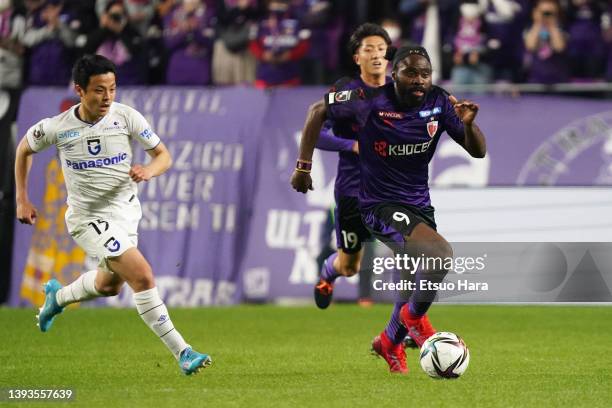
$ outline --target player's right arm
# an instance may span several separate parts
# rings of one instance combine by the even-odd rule
[[[28,178],[32,162],[32,156],[34,152],[29,145],[26,137],[23,137],[20,142],[16,150],[15,171],[16,193],[16,215],[18,220],[22,223],[31,225],[34,224],[37,216],[37,211],[35,207],[29,199],[27,190]]]
[[[310,174],[313,152],[326,117],[326,108],[324,100],[320,100],[309,107],[300,142],[298,164],[291,178],[291,184],[296,191],[305,193],[309,190],[313,190],[312,181]]]
[[[27,188],[30,169],[32,164],[32,154],[39,152],[56,143],[56,135],[50,119],[44,119],[30,128],[20,142],[16,150],[15,169],[16,197],[16,215],[19,221],[26,224],[33,225],[36,219],[37,213],[36,209],[29,199]]]
[[[329,92],[323,100],[318,101],[309,107],[307,118],[303,130],[299,150],[299,156],[296,167],[291,178],[291,184],[296,191],[305,193],[309,190],[313,190],[312,181],[310,174],[313,152],[326,117],[332,120],[348,120],[363,125],[367,119],[371,108],[370,101],[366,96],[362,89]]]

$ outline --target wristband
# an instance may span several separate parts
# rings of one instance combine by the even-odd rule
[[[296,165],[296,170],[306,172],[310,172],[312,168],[312,163],[311,161],[303,160],[298,159]]]

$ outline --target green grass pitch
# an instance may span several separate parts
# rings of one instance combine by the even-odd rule
[[[196,349],[213,355],[213,365],[195,376],[188,377],[181,374],[175,361],[133,310],[83,308],[66,311],[56,319],[50,333],[40,333],[35,325],[34,309],[0,309],[0,387],[33,388],[70,387],[76,390],[76,400],[68,403],[0,403],[7,406],[150,407],[325,407],[599,407],[612,407],[612,307],[466,306],[434,305],[430,312],[431,321],[439,330],[452,331],[464,337],[471,353],[471,364],[464,376],[456,380],[433,380],[420,370],[417,350],[408,350],[409,376],[400,376],[388,374],[386,363],[369,354],[370,341],[385,325],[391,309],[391,305],[378,305],[369,309],[337,304],[324,311],[311,307],[241,306],[224,308],[176,309],[170,311],[175,325]]]

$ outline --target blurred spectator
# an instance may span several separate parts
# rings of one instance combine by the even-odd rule
[[[148,66],[148,77],[149,83],[163,83],[165,80],[165,49],[162,37],[162,19],[157,15],[158,5],[164,0],[123,0],[124,9],[130,24],[139,34],[145,44],[145,50],[142,57],[146,62]],[[95,13],[101,17],[111,0],[93,0],[95,3]],[[172,0],[172,4],[176,1]]]
[[[73,29],[82,32],[87,32],[92,30],[96,25],[99,19],[99,17],[95,11],[96,0],[62,0],[65,8],[69,10],[72,16],[71,24]]]
[[[100,16],[100,26],[89,34],[84,49],[85,53],[102,55],[114,62],[117,68],[117,79],[123,85],[147,84],[147,66],[145,42],[136,29],[132,27],[128,20],[122,1],[116,0],[107,4],[105,12]]]
[[[260,88],[264,88],[276,86],[289,86],[301,84],[300,73],[300,62],[305,56],[309,47],[310,31],[302,29],[296,15],[296,10],[290,6],[288,0],[269,0],[265,19],[259,23],[254,37],[250,43],[250,50],[258,60],[255,85]]]
[[[492,72],[490,67],[484,60],[486,52],[486,45],[487,40],[482,16],[483,12],[479,3],[474,0],[464,0],[460,6],[460,15],[457,27],[457,32],[454,39],[454,66],[452,70],[451,79],[454,84],[481,84],[491,82],[492,76]]]
[[[254,57],[248,50],[251,33],[261,12],[257,0],[218,0],[217,6],[218,14],[218,38],[215,42],[212,60],[213,70],[213,83],[220,85],[230,85],[248,82],[252,83],[255,79],[255,72],[256,62]]]
[[[303,83],[308,85],[317,84],[323,84],[333,80],[336,78],[327,78],[327,72],[336,71],[338,67],[338,58],[339,40],[341,33],[337,28],[341,27],[340,20],[335,16],[331,1],[323,0],[295,0],[291,3],[298,11],[298,17],[301,27],[310,31],[310,45],[306,54],[300,65],[301,69],[301,75]]]
[[[524,50],[524,44],[522,38],[516,34],[523,32],[530,11],[529,0],[485,0],[480,2],[484,5],[484,19],[487,29],[487,43],[488,53],[487,60],[494,72],[494,79],[508,80],[514,82],[522,81],[522,70]]]
[[[604,38],[607,44],[608,50],[607,59],[606,80],[612,82],[612,3],[608,7],[607,11],[604,15],[603,20],[603,27]]]
[[[133,28],[137,30],[141,37],[145,37],[148,35],[148,31],[155,14],[158,1],[156,0],[123,0],[123,5],[128,21]],[[100,19],[107,9],[109,4],[113,2],[113,0],[96,0],[96,13]]]
[[[68,85],[70,78],[70,71],[73,57],[72,53],[76,38],[76,32],[69,27],[71,16],[65,12],[61,1],[55,0],[25,0],[27,11],[26,29],[22,43],[29,48],[28,83],[32,85]]]
[[[434,69],[433,78],[434,83],[443,78],[449,78],[453,62],[453,42],[456,31],[456,25],[459,13],[457,0],[400,0],[399,7],[404,37],[414,44],[422,45],[427,48],[432,61],[432,65]]]
[[[170,13],[176,4],[176,3],[181,0],[159,0],[157,3],[156,11],[157,15],[163,19]]]
[[[568,73],[566,59],[566,34],[561,30],[560,17],[561,10],[559,3],[555,0],[539,0],[533,10],[532,15],[533,23],[525,35],[526,61],[528,72],[528,81],[534,83],[541,83],[550,84],[568,81]]]
[[[75,46],[78,48],[82,48],[86,40],[86,36],[98,23],[98,18],[95,12],[95,6],[96,0],[62,0],[63,6],[63,12],[70,16],[69,26],[76,34]]]
[[[25,28],[25,20],[24,16],[17,13],[13,7],[11,0],[0,1],[0,90],[5,89],[19,89],[22,85],[22,76],[24,48],[21,42],[23,39]]]
[[[387,32],[392,43],[391,45],[398,48],[404,45],[402,39],[402,29],[401,25],[399,21],[393,18],[385,18],[381,23],[381,27]]]
[[[214,33],[212,26],[214,24],[212,12],[201,0],[181,0],[164,19],[164,39],[169,55],[169,61],[167,69],[167,83],[175,85],[204,85],[210,83],[211,73],[211,57]]]
[[[605,10],[605,6],[596,0],[571,0],[567,11],[568,29],[568,40],[567,49],[571,73],[571,77],[582,78],[590,78],[601,77],[604,71],[606,52],[606,46],[602,32],[602,16]]]

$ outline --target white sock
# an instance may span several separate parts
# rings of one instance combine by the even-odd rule
[[[93,270],[87,272],[79,277],[79,278],[69,285],[62,288],[56,294],[56,300],[59,306],[65,306],[69,304],[102,296],[104,296],[95,289],[95,279],[97,274],[97,270]]]
[[[154,288],[133,294],[133,298],[137,309],[141,317],[144,321],[157,335],[178,360],[181,351],[189,346],[180,334],[174,327],[164,303],[159,296],[157,288]]]

